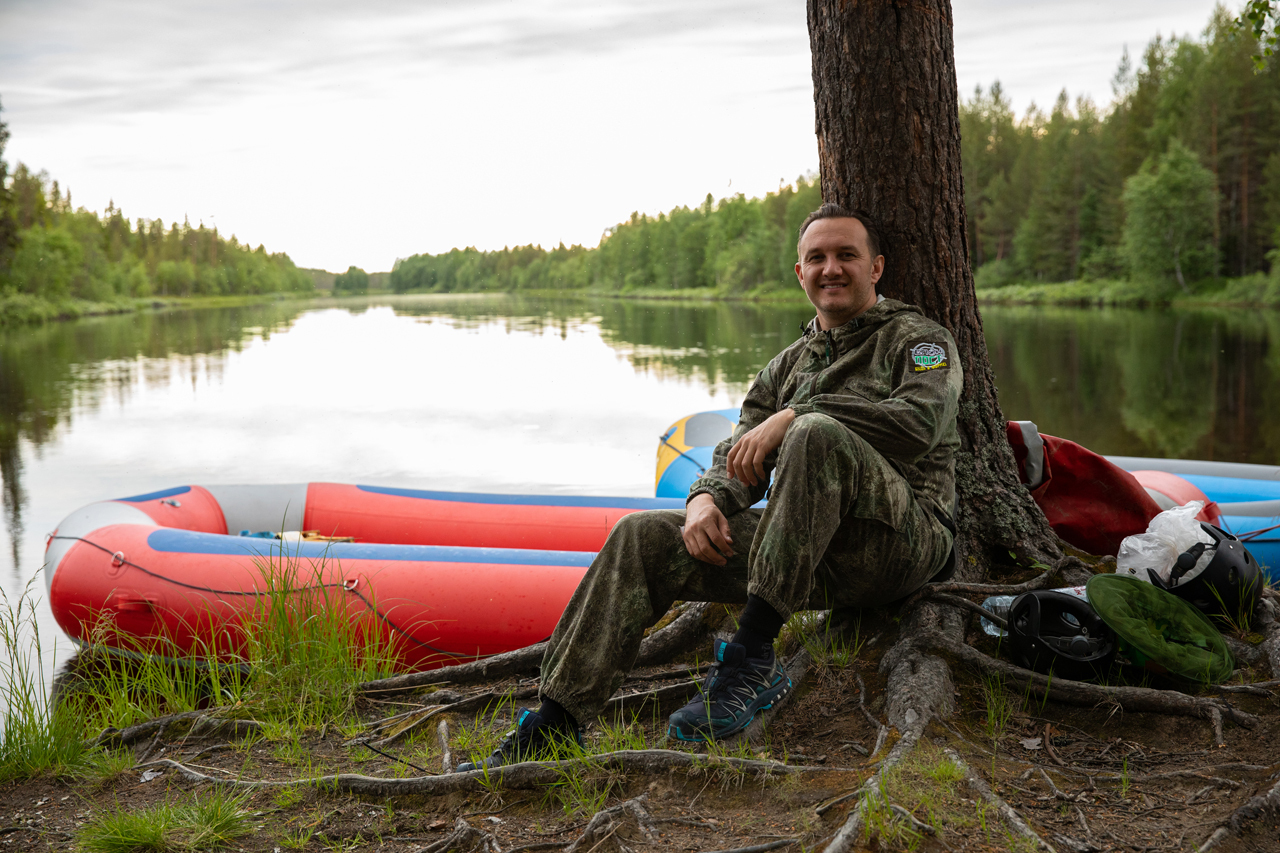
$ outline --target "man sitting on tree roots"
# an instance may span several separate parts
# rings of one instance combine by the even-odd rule
[[[952,335],[913,306],[879,296],[874,289],[885,268],[876,228],[867,215],[826,203],[801,224],[796,275],[817,313],[800,338],[764,367],[747,392],[733,437],[718,444],[712,468],[692,486],[685,511],[661,510],[633,513],[620,519],[578,587],[551,637],[543,660],[539,710],[521,709],[517,725],[490,757],[457,767],[461,771],[553,756],[557,742],[581,742],[580,723],[598,716],[635,662],[644,632],[679,599],[745,604],[732,642],[714,641],[714,666],[696,698],[669,718],[669,735],[684,741],[719,739],[739,732],[793,687],[774,652],[773,641],[795,610],[828,607],[872,608],[903,598],[950,567],[953,541],[954,453],[959,444],[956,422],[962,375]],[[764,496],[773,472],[767,509],[752,507]]]

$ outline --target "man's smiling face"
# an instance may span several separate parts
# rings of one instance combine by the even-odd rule
[[[842,325],[876,304],[875,285],[883,274],[884,260],[882,255],[870,256],[866,228],[856,218],[828,218],[811,222],[799,243],[799,261],[795,267],[798,278],[808,298],[816,310],[820,327],[825,330]]]

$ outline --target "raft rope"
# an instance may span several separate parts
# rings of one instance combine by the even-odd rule
[[[1276,524],[1268,527],[1242,534],[1237,537],[1241,542],[1252,541],[1261,535],[1280,528],[1280,524]]]
[[[53,535],[50,539],[56,539],[82,542],[110,555],[122,565],[128,565],[151,577],[179,587],[219,595],[259,598],[273,594],[268,591],[221,590],[211,587],[187,583],[150,570],[128,559],[119,551],[113,551],[84,537],[60,535]],[[418,639],[383,613],[354,587],[349,587],[344,583],[324,583],[293,588],[289,592],[299,592],[335,588],[340,588],[358,598],[367,608],[396,633],[418,646],[455,659],[479,660],[480,656],[457,653],[441,649]]]
[[[691,462],[697,467],[699,475],[705,474],[707,469],[703,466],[695,459],[671,444],[668,440],[674,432],[674,429],[659,437],[659,441],[664,445],[676,452],[679,456],[683,457]]]

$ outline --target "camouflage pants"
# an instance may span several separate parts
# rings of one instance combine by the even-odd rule
[[[681,535],[685,511],[659,510],[634,513],[621,518],[574,593],[551,638],[542,663],[542,695],[560,703],[582,723],[598,715],[635,662],[644,630],[653,624],[678,600],[744,603],[749,592],[769,602],[785,620],[797,610],[840,606],[871,607],[897,600],[919,588],[937,572],[950,552],[951,534],[917,502],[907,481],[862,438],[826,415],[806,414],[794,420],[781,445],[767,509],[751,508],[728,518],[736,553],[723,567],[697,560],[688,553]]]

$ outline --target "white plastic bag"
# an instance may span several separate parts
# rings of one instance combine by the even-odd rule
[[[1204,502],[1191,500],[1186,505],[1161,512],[1150,522],[1146,532],[1126,537],[1122,542],[1117,558],[1116,573],[1129,575],[1146,582],[1151,582],[1147,569],[1153,569],[1166,582],[1170,581],[1172,568],[1178,557],[1198,542],[1212,543],[1213,539],[1204,531],[1196,517],[1203,510]],[[1213,558],[1213,550],[1207,550],[1196,565],[1197,570]]]

